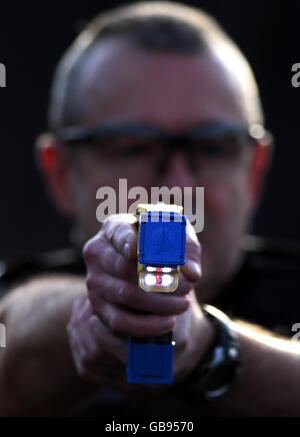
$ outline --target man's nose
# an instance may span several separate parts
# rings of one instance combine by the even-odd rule
[[[170,188],[177,186],[183,189],[185,187],[193,187],[195,184],[195,173],[192,167],[190,160],[188,160],[183,150],[172,151],[169,155],[165,156],[164,164],[160,167],[158,176],[159,186],[166,186]]]

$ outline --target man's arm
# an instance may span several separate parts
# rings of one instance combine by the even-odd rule
[[[241,357],[242,363],[241,372],[235,384],[224,397],[207,405],[212,412],[224,416],[271,416],[275,417],[284,416],[300,416],[300,402],[299,398],[300,386],[300,345],[288,339],[280,338],[258,326],[238,320],[233,322],[233,328],[238,335],[241,348]]]
[[[6,348],[0,348],[0,415],[33,415],[66,414],[75,406],[76,402],[92,391],[95,387],[78,376],[71,357],[68,340],[66,327],[69,320],[73,303],[76,298],[86,296],[86,288],[83,278],[72,276],[50,276],[33,279],[11,291],[0,302],[0,321],[6,325]]]

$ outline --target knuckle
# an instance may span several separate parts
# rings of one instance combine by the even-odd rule
[[[113,313],[109,315],[108,321],[109,325],[112,332],[112,333],[117,335],[121,333],[122,331],[122,321],[120,315],[117,313]]]
[[[102,357],[102,353],[100,348],[95,346],[92,346],[88,354],[86,354],[83,356],[81,361],[83,366],[89,368],[87,367],[92,366],[97,363],[100,358]]]
[[[110,238],[114,241],[114,246],[119,246],[118,242],[119,244],[120,237],[122,234],[122,229],[124,225],[122,222],[116,222],[112,230]]]
[[[103,222],[102,228],[104,229],[110,226],[111,226],[111,224],[115,222],[118,216],[118,214],[112,214],[108,216]]]
[[[108,244],[105,236],[102,230],[91,239],[87,241],[83,247],[82,253],[84,259],[87,264],[88,265],[95,260],[99,258],[99,251],[103,252],[103,247]]]
[[[188,245],[191,252],[191,253],[199,255],[201,254],[201,246],[199,242],[200,241],[190,240],[189,239]]]
[[[113,214],[106,218],[103,223],[102,228],[103,231],[109,240],[111,239],[119,223],[118,216],[117,214]]]
[[[89,379],[89,372],[88,368],[84,365],[82,361],[81,361],[77,363],[76,367],[78,375],[83,379]]]
[[[118,255],[116,258],[115,263],[115,268],[118,274],[119,275],[123,276],[126,275],[128,267],[128,262],[122,255]]]
[[[102,282],[101,277],[102,276],[100,272],[97,275],[93,272],[89,271],[87,274],[86,281],[86,283],[88,291],[94,290],[96,287],[96,289],[100,287]]]
[[[90,361],[94,363],[98,363],[105,358],[105,353],[103,349],[99,344],[98,346],[96,346],[91,350]]]
[[[114,217],[114,215],[110,215],[109,217],[105,218],[105,220],[103,222],[101,230],[103,231],[107,231],[109,227],[110,227]]]
[[[119,303],[123,305],[130,306],[133,302],[133,300],[127,284],[124,281],[119,287],[117,292],[118,298]]]
[[[98,235],[97,238],[97,247],[102,249],[101,250],[103,251],[106,246],[110,245],[110,244],[107,239],[103,231],[101,230]],[[98,252],[97,255],[98,256],[99,256]]]
[[[92,311],[96,311],[97,314],[101,313],[103,309],[104,302],[102,298],[99,293],[97,293],[93,290],[89,290],[88,292],[91,305],[91,309]]]
[[[92,261],[97,256],[96,253],[96,244],[94,238],[85,243],[84,247],[82,252],[84,260],[88,263]]]

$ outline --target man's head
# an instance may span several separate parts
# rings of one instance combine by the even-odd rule
[[[151,142],[151,146],[132,150],[122,136],[107,137],[92,144],[83,141],[75,146],[64,144],[60,134],[65,127],[91,127],[114,123],[119,124],[130,123],[147,124],[171,133],[182,132],[204,124],[252,126],[264,123],[256,83],[247,62],[233,43],[210,17],[190,7],[166,2],[150,2],[131,5],[96,18],[78,38],[59,64],[53,84],[49,115],[50,134],[40,138],[39,157],[52,195],[59,208],[73,219],[85,240],[98,231],[99,224],[96,220],[96,192],[100,186],[111,186],[118,192],[118,178],[128,178],[128,188],[136,185],[145,187],[149,193],[152,186],[205,187],[205,229],[199,236],[203,252],[203,283],[214,285],[225,280],[238,264],[240,238],[246,230],[259,198],[268,159],[267,138],[250,142],[246,136],[230,135],[218,137],[219,144],[233,153],[222,156],[207,156],[194,148],[192,156],[176,143],[163,153],[161,142]]]

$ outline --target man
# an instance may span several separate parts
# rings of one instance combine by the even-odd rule
[[[211,18],[192,8],[166,2],[135,4],[109,13],[93,21],[79,37],[60,63],[54,80],[50,108],[50,133],[39,138],[37,154],[49,191],[60,210],[73,219],[76,227],[77,246],[82,249],[88,276],[73,263],[65,274],[54,268],[15,284],[1,303],[0,319],[7,325],[7,348],[1,351],[0,372],[0,410],[2,414],[122,414],[231,415],[299,415],[298,395],[300,376],[300,350],[298,345],[265,330],[284,325],[288,328],[296,319],[299,259],[289,251],[288,258],[282,253],[261,246],[258,255],[255,240],[248,240],[248,256],[242,249],[242,241],[260,198],[271,152],[271,137],[262,131],[263,118],[256,84],[248,64],[236,47]],[[97,205],[96,192],[100,186],[110,186],[118,192],[118,178],[127,178],[128,187],[143,186],[149,193],[151,186],[205,187],[205,228],[197,237],[192,226],[188,226],[187,261],[181,272],[179,289],[172,295],[143,293],[137,286],[136,261],[136,227],[133,215],[111,215],[100,228],[95,216]],[[128,384],[126,380],[127,336],[144,337],[163,335],[173,329],[175,334],[174,385],[167,387]],[[234,375],[223,377],[224,393],[210,402],[204,401],[202,366],[209,351],[214,350],[218,330],[205,313],[201,303],[210,303],[235,318],[228,331],[240,349],[241,369],[236,366],[230,368]],[[129,130],[133,125],[141,130],[144,125],[182,138],[181,142],[152,141],[149,145],[128,142]],[[198,149],[187,140],[194,127],[202,131],[214,125],[214,134]],[[214,146],[214,154],[204,152],[211,142]],[[104,125],[106,130],[104,141],[100,134]],[[219,389],[220,380],[216,377],[213,381]],[[261,323],[262,328],[248,322]]]

